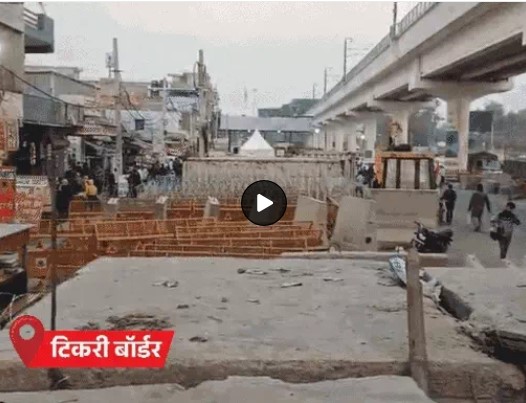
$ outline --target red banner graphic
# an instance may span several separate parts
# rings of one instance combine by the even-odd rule
[[[175,331],[169,330],[138,331],[132,330],[87,330],[79,331],[71,330],[51,331],[45,330],[40,320],[33,316],[25,315],[16,319],[10,327],[10,337],[14,347],[24,364],[29,368],[160,368],[164,367]],[[25,338],[23,334],[26,329],[31,330],[33,335]]]

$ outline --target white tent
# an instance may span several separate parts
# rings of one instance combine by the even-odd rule
[[[256,129],[249,139],[240,147],[239,154],[240,156],[260,158],[266,158],[275,156],[275,152],[273,148],[262,136],[260,132]]]

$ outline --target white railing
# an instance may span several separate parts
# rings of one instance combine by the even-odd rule
[[[38,29],[38,21],[39,19],[38,14],[26,8],[24,8],[24,13],[23,15],[25,24],[36,30]]]
[[[347,73],[345,77],[341,80],[329,91],[324,95],[320,101],[321,102],[327,99],[340,89],[347,82],[355,77],[361,72],[373,61],[381,54],[389,48],[392,40],[392,36],[391,33],[384,37],[381,41],[366,54],[362,60]],[[434,7],[440,3],[436,2],[419,2],[397,25],[394,33],[397,38],[404,33],[415,23]]]

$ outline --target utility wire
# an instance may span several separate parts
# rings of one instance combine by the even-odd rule
[[[123,91],[126,95],[128,102],[131,106],[138,114],[141,118],[141,119],[146,120],[146,119],[140,112],[136,107],[131,101],[130,95],[125,87],[121,83]]]
[[[66,105],[76,106],[78,107],[83,105],[72,104],[52,95],[41,89],[24,79],[8,68],[1,64],[0,63],[0,68],[4,69],[6,71],[14,76],[14,77],[22,82],[28,86],[52,99],[62,103]]]

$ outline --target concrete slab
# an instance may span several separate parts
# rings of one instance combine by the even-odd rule
[[[427,272],[441,281],[445,288],[454,298],[458,298],[460,313],[456,316],[462,316],[462,310],[469,312],[464,317],[469,316],[469,322],[478,334],[483,333],[486,337],[485,342],[492,342],[487,338],[495,334],[501,348],[508,348],[516,353],[526,353],[526,273],[524,269],[503,268],[495,269],[477,270],[475,274],[472,270],[442,269],[426,269]]]
[[[214,402],[219,403],[245,402],[258,403],[317,403],[321,402],[344,403],[433,403],[417,386],[410,377],[383,376],[369,378],[336,380],[307,384],[288,384],[281,381],[264,377],[260,378],[250,377],[232,377],[222,381],[208,381],[186,391],[182,386],[175,384],[146,385],[87,390],[9,393],[0,394],[0,400],[10,403],[26,403],[31,402],[48,403],[67,402],[84,403],[103,402],[126,403],[151,403],[173,401],[180,403]]]
[[[373,200],[349,196],[345,196],[339,202],[339,207],[330,243],[342,249],[366,251],[377,251],[377,232],[375,212],[376,204]]]
[[[107,317],[141,313],[153,315],[177,329],[166,368],[159,370],[65,370],[75,388],[87,388],[150,383],[177,383],[193,387],[203,381],[223,379],[231,375],[268,376],[290,382],[311,382],[352,377],[407,374],[406,294],[404,290],[387,280],[384,270],[386,263],[370,261],[289,259],[259,260],[223,258],[102,258],[91,263],[75,278],[58,287],[58,328],[71,329],[90,324],[108,328]],[[467,337],[456,332],[454,319],[440,312],[430,300],[425,299],[427,341],[430,363],[432,396],[463,398],[471,397],[474,390],[486,396],[495,396],[505,392],[514,397],[524,392],[524,377],[519,370],[473,350]],[[23,368],[10,343],[8,333],[5,329],[0,335],[0,391],[45,390],[48,386],[46,372]],[[50,300],[49,296],[27,311],[49,324]],[[153,286],[165,280],[178,280],[177,288]],[[237,273],[239,268],[263,270],[266,274]],[[195,336],[208,337],[207,343],[195,343],[188,340]],[[280,288],[284,282],[302,282],[300,287]]]

